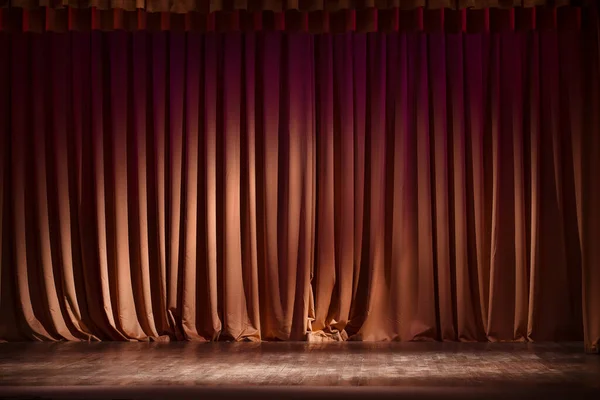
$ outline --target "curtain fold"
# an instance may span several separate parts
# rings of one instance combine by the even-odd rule
[[[593,133],[600,129],[600,117],[596,111],[600,105],[600,83],[599,76],[593,73],[600,71],[600,24],[596,24],[596,36],[590,35],[586,37],[586,47],[594,59],[587,67],[594,77],[590,83],[592,87],[591,91],[586,91],[585,105],[587,120],[584,119],[584,124],[589,123],[591,129],[575,147],[574,157],[581,155],[581,161],[578,166],[583,172],[581,180],[576,182],[581,195],[578,199],[581,206],[580,218],[583,222],[583,234],[580,244],[583,249],[583,305],[585,344],[587,352],[594,353],[600,353],[600,318],[593,304],[600,304],[600,252],[595,244],[595,239],[600,232],[600,213],[597,205],[600,198],[600,181],[597,174],[600,169],[600,135]]]
[[[599,234],[600,150],[598,38],[583,31],[552,31],[477,33],[381,33],[329,35],[278,32],[238,33],[162,32],[80,32],[35,34],[0,32],[0,338],[7,340],[392,340],[533,341],[585,339],[587,351],[597,351],[600,340],[600,256],[594,243]]]

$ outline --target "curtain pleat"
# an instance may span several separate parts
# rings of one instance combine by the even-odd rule
[[[600,303],[600,252],[595,243],[595,239],[600,232],[600,213],[597,205],[600,200],[600,181],[597,177],[600,166],[600,135],[592,133],[600,129],[600,117],[597,111],[600,106],[600,84],[597,73],[600,69],[600,27],[596,25],[596,36],[586,36],[585,49],[592,57],[593,61],[585,66],[586,71],[594,76],[588,83],[592,87],[585,91],[584,121],[577,144],[581,145],[580,154],[587,155],[582,157],[581,162],[578,166],[582,169],[582,180],[580,196],[577,201],[582,210],[583,232],[581,239],[583,250],[582,254],[583,296],[583,309],[584,329],[586,350],[595,353],[600,353],[600,320],[595,305]]]
[[[6,324],[0,324],[0,340],[11,336],[11,326],[15,326],[13,315],[12,295],[9,291],[12,285],[8,284],[12,272],[9,268],[10,264],[10,243],[8,239],[10,228],[9,206],[6,201],[9,192],[5,188],[10,185],[10,153],[8,149],[11,129],[9,117],[11,113],[9,106],[11,102],[10,81],[9,75],[11,70],[10,56],[12,52],[9,34],[0,31],[0,58],[5,61],[0,63],[0,185],[0,311],[5,317]]]
[[[598,38],[580,31],[539,30],[534,32],[458,33],[381,33],[329,35],[278,32],[232,33],[168,32],[81,32],[36,34],[0,32],[0,313],[0,338],[7,340],[345,340],[554,341],[584,339],[588,350],[596,352],[600,339],[598,284],[600,257],[593,240],[600,234],[600,185],[595,177],[600,171]]]

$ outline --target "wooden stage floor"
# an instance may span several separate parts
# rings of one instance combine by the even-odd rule
[[[0,398],[162,398],[166,399],[185,398],[222,399],[231,398],[299,399],[412,398],[416,399],[531,398],[600,399],[600,357],[584,354],[582,343],[548,344],[437,343],[363,343],[357,342],[335,343],[193,343],[189,342],[155,343],[8,343],[0,344]]]

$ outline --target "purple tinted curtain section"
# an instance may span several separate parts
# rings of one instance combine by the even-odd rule
[[[327,35],[277,33],[119,32],[53,34],[0,33],[0,226],[0,337],[6,340],[156,340],[165,339],[216,340],[423,340],[508,341],[584,339],[590,352],[600,345],[600,233],[600,145],[598,44],[595,37],[576,31],[515,32],[468,34],[383,33]]]

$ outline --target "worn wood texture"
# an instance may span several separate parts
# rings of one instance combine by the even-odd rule
[[[412,343],[222,343],[127,343],[22,343],[0,344],[0,391],[9,387],[79,387],[81,397],[90,397],[95,388],[119,387],[158,388],[184,386],[221,388],[293,386],[297,388],[334,386],[343,391],[357,386],[426,389],[461,388],[471,390],[489,389],[485,397],[494,392],[507,394],[511,391],[562,390],[572,394],[583,389],[600,396],[600,357],[583,354],[581,343],[554,344]],[[83,386],[91,390],[87,393],[81,391]]]

